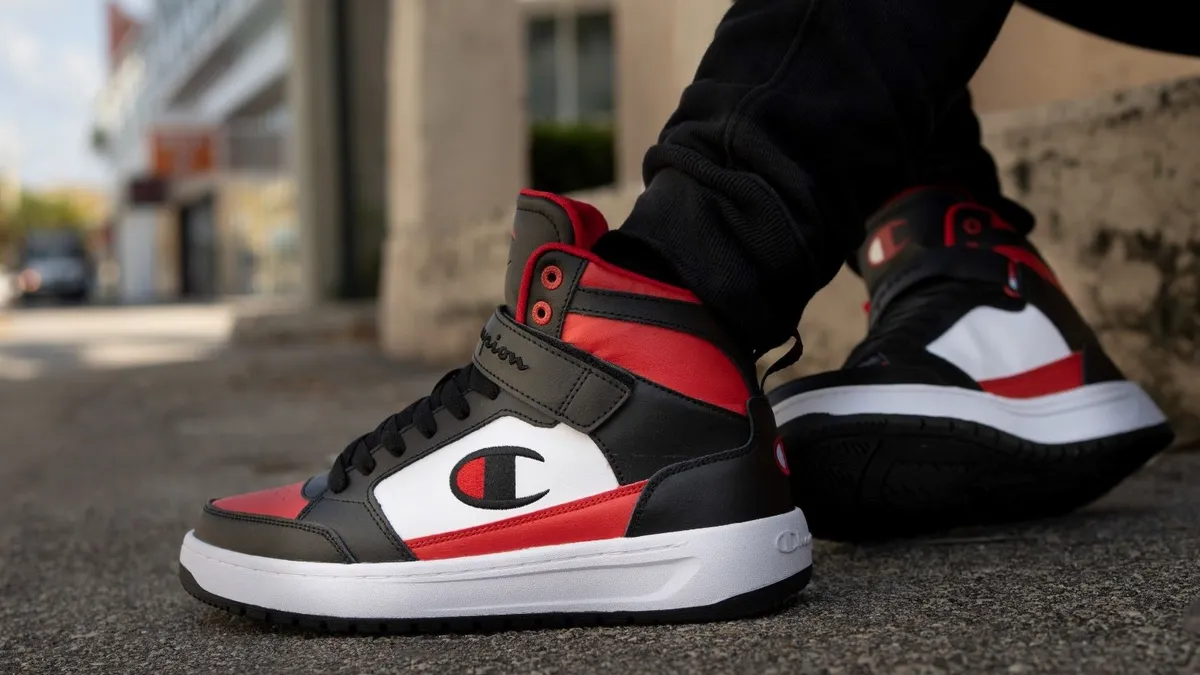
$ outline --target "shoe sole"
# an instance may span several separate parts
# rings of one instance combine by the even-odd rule
[[[313,563],[250,556],[205,544],[189,532],[181,550],[180,582],[191,595],[215,607],[263,621],[323,631],[365,633],[463,632],[598,625],[677,623],[735,619],[767,613],[789,604],[811,578],[811,539],[803,513],[797,508],[790,513],[734,525],[645,536],[578,543],[447,560],[359,564]]]
[[[1163,415],[1138,386],[1131,383],[1069,395],[1001,402],[987,412],[980,397],[1000,398],[968,390],[975,399],[965,406],[952,406],[962,389],[941,397],[939,407],[924,407],[956,415],[966,412],[976,419],[893,413],[832,414],[821,412],[785,417],[802,409],[830,408],[811,396],[806,404],[786,399],[775,406],[789,460],[795,502],[807,513],[814,536],[839,540],[871,540],[926,533],[957,526],[993,524],[1062,515],[1098,499],[1172,443],[1174,436]],[[904,386],[887,394],[913,408],[931,403],[921,395],[929,388]],[[844,387],[859,390],[857,396],[839,399],[840,406],[855,405],[868,409],[883,399],[863,395],[863,389],[881,390],[890,387]],[[1092,437],[1062,442],[1073,434]],[[1013,433],[1013,427],[1023,428],[1025,433]]]

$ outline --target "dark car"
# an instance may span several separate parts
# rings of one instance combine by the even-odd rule
[[[90,264],[83,238],[79,233],[68,230],[41,230],[28,233],[19,248],[17,287],[22,299],[51,298],[78,302],[87,298],[91,282]]]

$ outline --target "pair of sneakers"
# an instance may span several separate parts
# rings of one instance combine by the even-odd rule
[[[1171,441],[1164,416],[1139,386],[1122,378],[1032,245],[993,211],[954,191],[927,188],[889,203],[872,222],[856,263],[872,294],[869,333],[841,370],[797,380],[763,396],[752,358],[741,352],[691,292],[619,269],[589,251],[608,226],[588,204],[544,193],[523,192],[515,219],[503,306],[486,322],[470,364],[443,377],[430,394],[348,445],[328,472],[285,487],[211,501],[182,544],[180,574],[185,589],[204,602],[251,617],[334,630],[377,631],[443,630],[724,619],[758,614],[784,605],[808,583],[812,567],[812,534],[845,539],[896,535],[961,524],[1026,518],[1069,510],[1100,496]]]

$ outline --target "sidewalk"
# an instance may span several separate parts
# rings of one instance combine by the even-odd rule
[[[441,635],[385,638],[329,637],[267,627],[208,608],[185,594],[177,580],[177,545],[206,498],[300,480],[324,468],[347,441],[428,390],[440,374],[390,363],[360,347],[245,349],[223,352],[207,361],[125,370],[79,370],[26,381],[0,381],[0,514],[0,673],[287,673],[890,672],[894,673],[989,672],[1200,672],[1200,453],[1167,455],[1102,502],[1081,513],[1047,523],[959,533],[931,539],[862,547],[818,542],[815,579],[798,604],[780,615],[734,623],[644,628],[579,629],[472,636]]]

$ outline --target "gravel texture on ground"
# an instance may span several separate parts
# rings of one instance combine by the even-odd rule
[[[1177,453],[1163,457],[1105,499],[1082,512],[1051,521],[867,546],[817,543],[815,579],[794,607],[768,618],[718,624],[380,638],[336,637],[268,627],[217,611],[185,595],[176,577],[178,544],[207,498],[299,480],[325,467],[347,441],[426,392],[439,374],[384,361],[365,348],[225,352],[204,362],[126,370],[63,373],[26,382],[0,382],[0,673],[240,673],[589,673],[593,672],[768,673],[1112,672],[1165,673],[1200,672],[1200,453]]]

